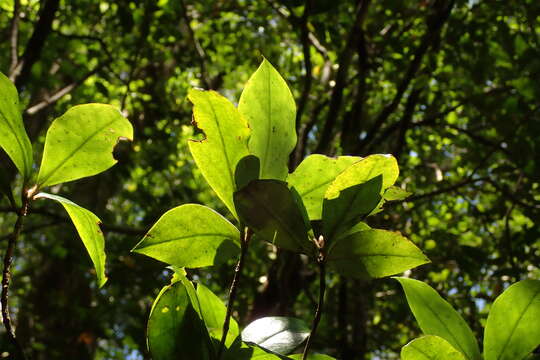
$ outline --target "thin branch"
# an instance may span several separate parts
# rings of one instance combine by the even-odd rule
[[[54,104],[58,101],[63,97],[68,94],[81,85],[90,77],[94,75],[109,63],[103,63],[96,66],[96,67],[87,73],[81,78],[74,82],[60,89],[50,96],[46,96],[43,100],[36,104],[28,108],[25,113],[29,115],[33,115],[37,113],[47,107]]]
[[[13,261],[13,257],[16,243],[22,231],[24,220],[27,214],[30,199],[24,194],[22,199],[23,203],[17,214],[17,218],[12,235],[9,238],[7,247],[3,262],[2,283],[2,288],[0,302],[2,309],[1,309],[4,327],[5,327],[9,340],[17,352],[16,359],[26,359],[23,348],[17,340],[11,320],[8,301],[9,299],[9,289],[11,278],[10,268]]]
[[[319,272],[319,297],[315,315],[312,325],[311,330],[306,343],[303,353],[302,360],[307,360],[309,352],[312,342],[317,330],[318,325],[320,321],[324,304],[324,297],[326,288],[326,284],[325,279],[326,278],[325,271],[325,259],[320,257],[317,262],[318,262]]]
[[[20,0],[14,0],[13,7],[13,16],[11,21],[10,38],[10,47],[11,55],[10,74],[13,72],[17,65],[18,61],[18,47],[19,27],[20,5]]]
[[[412,202],[420,200],[437,196],[443,194],[447,193],[452,192],[462,187],[467,185],[472,184],[479,182],[488,182],[490,178],[486,177],[480,178],[469,178],[453,185],[430,192],[413,196],[403,200],[403,202]]]
[[[226,314],[223,326],[222,335],[218,352],[217,356],[217,360],[220,360],[225,347],[225,344],[228,332],[229,331],[230,319],[232,315],[233,306],[236,296],[240,278],[244,264],[250,240],[253,234],[252,230],[246,227],[241,226],[242,230],[240,235],[241,235],[240,241],[241,243],[241,251],[239,259],[235,269],[233,280],[230,288],[228,301]]]

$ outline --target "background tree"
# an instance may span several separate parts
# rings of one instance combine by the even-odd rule
[[[15,81],[24,106],[26,127],[33,142],[42,143],[49,122],[74,104],[100,101],[120,107],[134,125],[136,137],[131,147],[115,149],[120,164],[102,175],[72,184],[56,189],[101,217],[106,235],[109,283],[98,291],[90,263],[75,236],[64,226],[68,220],[55,205],[35,205],[16,253],[11,296],[18,335],[35,359],[75,358],[80,359],[147,358],[144,331],[150,303],[169,276],[160,263],[128,252],[166,209],[188,202],[211,204],[214,209],[222,207],[196,168],[185,144],[192,135],[191,108],[185,97],[191,86],[217,90],[237,102],[243,85],[264,55],[284,75],[296,99],[299,143],[290,162],[291,171],[307,153],[367,155],[373,153],[393,153],[403,171],[398,181],[415,194],[403,202],[392,204],[376,227],[400,230],[424,250],[433,263],[413,271],[412,275],[433,285],[464,315],[478,335],[493,299],[512,282],[529,277],[538,278],[540,198],[539,188],[540,88],[535,78],[539,75],[540,4],[532,0],[519,2],[440,0],[407,2],[356,0],[178,1],[0,0],[0,69]],[[390,280],[371,282],[346,281],[336,276],[328,283],[327,306],[313,348],[346,359],[397,359],[400,346],[418,334],[398,285]],[[254,242],[247,264],[237,314],[241,324],[263,315],[294,315],[308,319],[313,311],[315,269],[305,266],[303,258]],[[225,296],[233,262],[216,269],[192,271],[213,290]],[[0,198],[0,251],[2,255],[15,217],[7,197]],[[0,170],[3,183],[20,187],[20,180],[9,166]]]

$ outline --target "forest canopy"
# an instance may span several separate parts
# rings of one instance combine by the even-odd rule
[[[26,157],[17,160],[6,148],[7,137],[0,126],[0,202],[0,256],[6,256],[20,214],[21,196],[31,172],[50,194],[35,194],[12,254],[9,305],[18,340],[30,359],[151,359],[147,344],[147,325],[154,300],[173,277],[183,277],[183,271],[133,250],[171,208],[198,211],[201,203],[219,213],[212,224],[229,224],[239,217],[262,234],[267,230],[239,206],[263,180],[251,183],[242,195],[222,194],[215,182],[210,183],[191,140],[204,141],[206,135],[196,109],[204,94],[212,94],[228,104],[227,117],[238,108],[247,125],[253,115],[248,106],[260,92],[251,76],[261,69],[282,80],[276,119],[291,118],[293,133],[282,134],[272,147],[280,150],[273,161],[261,161],[260,176],[293,183],[303,176],[302,160],[325,155],[344,169],[360,159],[395,157],[398,169],[391,192],[381,193],[386,177],[373,182],[378,197],[369,210],[358,214],[371,230],[392,231],[396,239],[406,238],[429,259],[398,273],[399,279],[343,276],[344,270],[326,273],[324,311],[311,345],[312,351],[341,359],[399,359],[401,348],[427,330],[411,300],[416,292],[435,296],[412,279],[428,284],[463,317],[472,334],[481,344],[487,324],[496,320],[505,297],[540,278],[540,82],[540,3],[536,1],[430,0],[411,1],[329,0],[216,0],[212,1],[166,0],[117,1],[0,0],[0,72],[14,84],[13,90],[0,92],[0,106],[11,114],[20,111],[28,139],[19,143]],[[310,324],[318,302],[320,268],[307,260],[310,249],[299,255],[291,243],[257,241],[257,231],[247,252],[233,309],[232,332],[264,316],[294,317]],[[96,146],[108,155],[94,158],[83,169],[55,164],[65,149],[54,148],[54,131],[82,128],[96,117],[112,125],[115,134]],[[240,246],[230,243],[225,251],[236,255],[213,261],[213,267],[186,266],[188,278],[202,284],[196,292],[214,293],[226,304]],[[75,219],[85,217],[103,240],[106,264],[97,249],[92,250]],[[271,193],[292,203],[286,184],[273,182]],[[455,344],[424,336],[415,344],[437,344],[450,352]],[[0,359],[10,346],[8,332],[0,328]],[[309,220],[323,220],[321,205],[308,208]],[[247,138],[247,130],[231,128],[230,137]],[[478,348],[463,346],[468,359],[480,355]],[[320,170],[330,177],[333,167],[324,162]],[[539,332],[531,332],[531,342],[540,345]],[[14,90],[20,104],[7,103]],[[368,217],[380,201],[382,212]],[[307,219],[291,210],[289,218]],[[237,237],[236,227],[227,230]]]

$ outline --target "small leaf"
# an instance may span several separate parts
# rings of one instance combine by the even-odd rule
[[[401,360],[466,360],[466,358],[450,344],[447,341],[440,337],[431,335],[427,335],[413,340],[403,347],[401,351]]]
[[[264,348],[280,354],[285,355],[292,351],[309,337],[310,329],[302,320],[288,317],[265,317],[256,320],[246,326],[242,332],[242,340],[249,343],[253,343]]]
[[[484,339],[484,355],[486,360],[522,360],[540,344],[540,281],[528,279],[511,285],[506,291],[495,300],[492,306],[486,323]]]
[[[342,190],[365,182],[378,176],[382,176],[382,181],[381,192],[393,185],[397,179],[399,174],[399,170],[396,159],[390,155],[375,154],[377,155],[371,155],[353,164],[340,173],[327,189],[324,197],[328,199],[336,198]]]
[[[287,180],[290,187],[296,189],[302,200],[305,206],[310,220],[318,220],[322,219],[322,210],[324,195],[330,183],[342,172],[347,168],[362,159],[360,157],[346,156],[342,156],[335,158],[325,156],[323,155],[316,154],[306,157],[294,171],[294,172],[288,175]]]
[[[41,192],[35,195],[34,199],[45,198],[59,202],[67,212],[71,219],[94,265],[98,281],[98,286],[101,287],[106,283],[107,279],[105,272],[105,267],[106,257],[105,252],[104,237],[99,225],[101,222],[99,218],[90,211],[80,206],[65,198],[59,196]]]
[[[222,335],[223,325],[226,315],[226,307],[219,297],[212,292],[205,286],[199,283],[196,291],[202,318],[210,335],[217,340],[215,350],[218,351],[218,346]],[[240,333],[238,325],[234,318],[231,317],[227,338],[225,344],[229,348]]]
[[[63,115],[54,121],[47,132],[42,160],[37,181],[38,187],[49,186],[90,176],[100,173],[117,163],[113,156],[113,150],[119,139],[133,139],[133,129],[129,121],[113,106],[102,104],[86,104],[72,107]]]
[[[345,231],[353,225],[361,220],[375,208],[381,199],[380,195],[382,183],[382,176],[380,175],[365,182],[343,189],[333,198],[325,198],[323,202],[323,217],[322,221],[323,227],[323,234],[329,245],[339,233]]]
[[[153,360],[167,360],[174,359],[178,360],[211,359],[209,338],[205,326],[194,307],[185,285],[181,280],[163,288],[153,304],[148,323],[147,334],[148,347]]]
[[[213,91],[203,91],[191,89],[187,98],[194,104],[193,115],[195,124],[204,134],[205,138],[201,140],[193,140],[189,142],[189,147],[195,161],[207,182],[236,218],[237,214],[233,202],[233,193],[237,190],[235,178],[235,171],[240,160],[249,155],[247,143],[250,132],[247,122],[230,101]]]
[[[383,197],[385,201],[396,201],[403,200],[410,196],[412,193],[402,189],[396,186],[392,186],[385,190]]]
[[[238,110],[247,120],[252,131],[248,146],[251,153],[257,156],[260,160],[261,167],[260,178],[283,180],[287,177],[289,156],[296,144],[297,139],[295,126],[296,111],[294,99],[285,81],[270,63],[265,58],[260,66],[246,84],[239,101]]]
[[[33,163],[32,146],[25,129],[20,109],[17,90],[11,81],[5,75],[0,72],[0,146],[8,155],[25,179],[29,178]]]
[[[216,265],[222,263],[239,252],[239,231],[231,223],[218,213],[207,207],[195,204],[185,204],[168,211],[157,221],[140,242],[136,245],[132,251],[143,254],[174,266],[193,268]]]
[[[336,359],[330,356],[323,354],[311,353],[311,351],[308,355],[307,359],[310,360],[336,360]],[[288,358],[292,360],[302,360],[303,358],[303,354],[295,354],[293,355],[289,355]]]
[[[363,279],[390,276],[429,262],[429,260],[413,243],[398,233],[382,230],[372,229],[353,233],[348,236],[338,239],[330,248],[327,255],[328,265],[343,276]]]
[[[480,360],[481,358],[477,342],[471,329],[459,314],[455,311],[451,305],[447,302],[433,289],[428,285],[420,281],[408,278],[400,277],[395,278],[400,282],[405,292],[408,303],[411,310],[424,334],[429,335],[436,335],[448,341],[454,348],[458,350],[470,360]]]
[[[256,180],[234,194],[234,201],[241,220],[248,226],[254,230],[256,235],[278,246],[291,251],[312,253],[314,247],[308,240],[308,231],[301,212],[291,192],[285,183],[277,180]]]

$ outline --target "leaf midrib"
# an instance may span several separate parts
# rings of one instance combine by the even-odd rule
[[[188,235],[182,236],[180,236],[152,243],[148,243],[150,244],[145,246],[135,248],[134,251],[135,251],[155,246],[160,245],[171,242],[181,240],[205,236],[213,236],[224,237],[224,238],[233,240],[234,238],[230,235],[232,234],[218,233],[199,233],[195,234]],[[147,238],[152,239],[152,236],[148,236],[144,238],[146,239]]]

